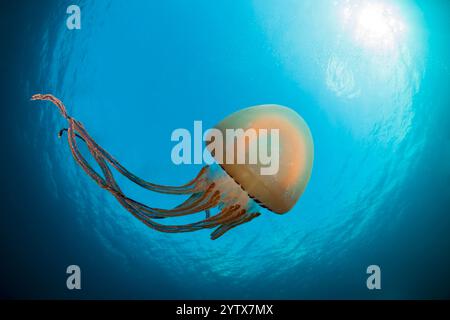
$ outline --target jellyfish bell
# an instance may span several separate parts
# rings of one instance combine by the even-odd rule
[[[245,150],[237,150],[236,145],[240,144],[233,141],[225,141],[224,145],[223,156],[217,159],[224,171],[237,182],[249,196],[262,206],[275,213],[282,214],[288,212],[296,203],[305,189],[311,175],[314,153],[312,136],[306,123],[300,115],[286,106],[273,105],[261,105],[243,109],[230,115],[214,127],[221,131],[226,139],[230,137],[225,131],[232,129],[236,130],[241,129],[245,132],[252,128],[258,133],[255,139],[259,139],[259,143],[253,143],[254,136],[249,136],[248,143],[240,143],[245,146]],[[250,158],[249,153],[254,152],[253,146],[257,145],[261,149],[265,143],[270,145],[265,148],[277,153],[275,157],[271,154],[272,159],[277,159],[278,164],[276,172],[272,174],[263,174],[265,166],[261,158],[264,153],[259,153],[258,161],[253,164],[249,163],[239,164],[237,158],[239,152],[245,152],[246,158]],[[278,139],[274,140],[259,134],[262,132],[267,133],[276,130]],[[230,164],[223,160],[229,153],[233,153],[234,159]],[[206,147],[216,156],[216,150],[211,150],[210,144]],[[245,135],[239,138],[246,139]],[[274,149],[273,144],[278,144]]]
[[[286,107],[275,105],[264,105],[247,108],[232,114],[215,126],[216,131],[224,132],[226,140],[221,150],[213,147],[212,138],[206,146],[218,163],[203,167],[196,178],[181,186],[167,186],[155,184],[144,180],[130,172],[92,138],[81,123],[67,114],[64,104],[51,94],[35,94],[31,100],[45,100],[50,101],[57,106],[61,114],[68,121],[68,128],[60,131],[59,136],[66,131],[70,150],[77,164],[102,188],[110,192],[125,209],[149,227],[158,231],[171,233],[186,232],[215,228],[211,235],[211,239],[216,239],[232,228],[250,221],[260,215],[261,206],[275,213],[284,214],[293,207],[303,192],[310,178],[313,160],[313,144],[311,134],[304,120],[294,111]],[[126,196],[116,181],[112,168],[138,185],[151,191],[168,194],[189,196],[183,203],[172,209],[153,208]],[[226,133],[228,129],[254,130],[258,134],[248,136],[244,134],[241,146],[246,157],[252,157],[253,147],[257,142],[259,148],[264,147],[279,153],[279,164],[274,171],[269,169],[269,174],[261,174],[261,170],[267,169],[267,158],[260,157],[255,161],[247,163],[238,160],[244,154],[237,152],[234,135],[228,140]],[[207,216],[201,221],[179,225],[162,224],[158,220],[196,214],[205,211]],[[79,140],[85,143],[91,155],[102,171],[97,173],[79,150]],[[268,139],[267,135],[268,131],[278,133]],[[233,161],[219,161],[227,158]],[[218,211],[211,215],[212,210]],[[266,145],[260,143],[265,140]]]

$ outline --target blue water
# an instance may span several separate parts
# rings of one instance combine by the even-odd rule
[[[244,298],[298,299],[321,298],[403,299],[408,298],[450,298],[450,106],[449,35],[450,3],[446,1],[391,1],[387,2],[345,1],[106,1],[71,1],[82,8],[82,30],[66,29],[66,1],[22,1],[1,9],[2,50],[1,155],[1,296],[13,298],[186,298],[191,299]],[[274,103],[290,106],[305,118],[314,137],[315,159],[311,181],[299,202],[288,215],[278,216],[264,210],[262,216],[211,242],[208,230],[184,234],[165,234],[149,229],[122,208],[75,164],[65,139],[59,140],[56,133],[67,124],[52,104],[28,101],[33,93],[51,93],[63,100],[70,114],[82,122],[95,139],[134,173],[154,183],[180,185],[195,176],[201,166],[189,165],[175,166],[171,160],[171,132],[177,128],[192,129],[194,119],[209,128],[234,111],[257,104]],[[118,178],[132,196],[155,207],[171,207],[182,199],[146,192]],[[82,291],[66,290],[66,266],[77,263],[82,269]],[[366,286],[366,267],[372,264],[381,266],[382,290],[369,291]]]

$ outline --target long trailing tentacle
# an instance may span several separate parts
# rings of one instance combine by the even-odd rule
[[[206,178],[208,166],[204,167],[195,178],[188,183],[181,186],[167,186],[150,183],[138,177],[129,171],[105,150],[97,144],[87,132],[82,124],[69,115],[63,103],[53,95],[47,94],[34,94],[31,100],[45,100],[50,101],[56,105],[63,117],[67,120],[69,125],[67,129],[63,129],[58,133],[59,138],[66,131],[71,152],[75,160],[86,173],[102,188],[110,192],[126,210],[148,226],[162,232],[189,232],[209,228],[217,228],[211,235],[211,239],[216,239],[235,226],[249,221],[259,215],[259,213],[249,213],[238,205],[228,205],[212,217],[209,210],[219,205],[221,196],[214,183],[208,183]],[[156,192],[172,194],[192,194],[189,198],[179,206],[169,210],[150,207],[126,196],[117,183],[110,168],[108,163],[124,176],[135,183],[144,188]],[[168,225],[157,223],[153,219],[176,217],[195,213],[206,210],[206,219],[197,222],[183,225]],[[80,152],[77,142],[77,138],[83,141],[87,146],[90,153],[101,169],[103,176],[94,170]]]
[[[197,177],[192,180],[186,184],[179,186],[167,186],[154,184],[144,180],[135,175],[129,171],[122,165],[111,155],[94,141],[87,132],[84,127],[81,123],[75,120],[74,123],[76,129],[85,140],[89,143],[93,150],[100,154],[117,170],[123,175],[138,185],[149,190],[162,193],[175,194],[188,194],[192,193],[200,188],[199,183],[202,179],[205,173],[206,173],[207,167],[202,168]]]
[[[123,175],[135,183],[142,187],[156,192],[174,194],[189,194],[195,192],[198,183],[204,175],[207,169],[207,167],[202,168],[196,178],[181,186],[165,186],[151,183],[140,178],[126,169],[111,155],[94,141],[84,128],[84,127],[80,122],[69,116],[63,103],[51,94],[37,94],[32,96],[31,100],[45,100],[50,101],[56,105],[64,118],[68,121],[70,127],[76,131],[76,136],[80,138],[90,146],[90,150],[102,155],[107,161]],[[62,129],[59,133],[60,137],[64,131],[68,131],[68,129]]]

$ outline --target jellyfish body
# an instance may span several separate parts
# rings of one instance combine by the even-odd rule
[[[265,176],[257,173],[262,163],[249,165],[241,164],[214,164],[203,167],[196,178],[181,186],[167,186],[151,183],[142,179],[130,172],[92,138],[81,123],[68,114],[64,105],[60,100],[49,94],[35,94],[31,100],[47,100],[56,105],[62,115],[68,122],[68,128],[60,131],[59,137],[67,130],[68,143],[74,159],[87,174],[102,188],[110,192],[125,209],[149,227],[158,231],[171,233],[186,232],[215,228],[211,235],[211,239],[216,239],[232,228],[252,220],[260,215],[261,206],[280,214],[290,210],[303,192],[310,178],[313,159],[313,144],[309,128],[300,116],[289,108],[275,105],[258,106],[244,109],[231,115],[218,124],[215,128],[221,131],[234,128],[275,128],[279,129],[280,143],[280,167],[277,174]],[[113,168],[119,173],[143,188],[160,193],[189,196],[183,203],[172,209],[154,208],[132,199],[124,194],[113,175]],[[180,225],[161,224],[159,219],[165,219],[195,214],[206,211],[206,217],[198,222]],[[85,143],[90,153],[99,166],[102,173],[95,171],[81,153],[79,147],[79,140]],[[218,212],[211,215],[213,209]],[[227,152],[226,146],[222,152]]]
[[[311,175],[314,153],[312,136],[306,122],[292,109],[278,105],[261,105],[241,110],[230,115],[214,127],[218,129],[226,136],[226,131],[230,129],[246,131],[253,128],[258,134],[255,139],[261,138],[262,130],[268,133],[274,129],[278,130],[279,139],[277,148],[279,167],[275,174],[261,174],[264,165],[259,157],[255,164],[246,163],[238,164],[237,152],[233,151],[234,160],[229,163],[222,161],[222,167],[257,203],[275,213],[282,214],[288,212],[296,203],[305,189]],[[226,141],[222,158],[226,159],[231,148],[235,149],[235,145]],[[248,141],[243,152],[246,153],[245,158],[250,158],[248,155],[252,141]],[[267,138],[266,143],[275,143]],[[257,143],[258,148],[263,146]]]

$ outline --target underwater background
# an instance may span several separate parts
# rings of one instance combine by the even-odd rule
[[[1,45],[1,118],[0,293],[2,298],[239,299],[375,299],[450,298],[450,69],[449,1],[256,0],[252,1],[18,1],[2,2],[0,23]],[[150,229],[129,214],[76,165],[65,139],[57,139],[57,132],[67,124],[51,103],[28,101],[34,93],[52,93],[65,103],[70,114],[83,123],[95,140],[138,176],[159,184],[179,185],[193,178],[202,166],[172,164],[170,135],[176,127],[192,130],[193,120],[202,120],[205,128],[213,126],[230,113],[257,104],[275,103],[289,106],[301,114],[311,129],[315,146],[315,159],[312,178],[304,194],[292,211],[280,217],[264,210],[260,217],[211,242],[208,230],[182,234],[163,234]],[[154,207],[171,207],[182,199],[144,191],[117,177],[128,193]],[[66,290],[66,267],[72,264],[81,266],[82,290]],[[81,30],[66,29],[66,8],[72,3],[81,6]],[[366,289],[366,268],[373,263],[381,268],[381,290]]]

